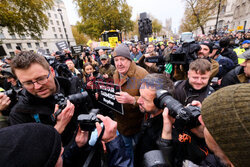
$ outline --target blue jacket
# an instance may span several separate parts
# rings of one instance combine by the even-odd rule
[[[125,148],[125,144],[121,136],[119,134],[116,138],[106,144],[107,152],[108,152],[107,157],[107,161],[109,162],[104,162],[105,164],[107,163],[109,167],[130,167],[132,166],[132,162],[130,156],[126,153]],[[66,149],[65,150],[63,154],[63,166],[66,167],[73,167],[71,166],[78,167],[83,166],[87,158],[93,147],[92,147],[87,144],[84,147],[80,148],[77,146],[75,142],[68,148]],[[103,146],[99,146],[99,148],[95,150],[95,153],[91,161],[90,166],[102,166],[101,159],[102,158],[97,156],[100,155],[101,150],[99,149]]]

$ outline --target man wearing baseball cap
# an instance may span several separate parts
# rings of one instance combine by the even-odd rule
[[[234,51],[236,52],[237,56],[241,55],[242,54],[246,51],[249,50],[250,46],[250,40],[245,40],[240,44],[242,45],[238,47],[233,50]],[[240,64],[244,62],[244,59],[238,57],[238,63]]]
[[[245,59],[245,61],[234,69],[227,73],[223,78],[221,83],[221,87],[224,87],[230,85],[241,83],[250,83],[250,49],[246,51],[243,54],[239,55],[239,58]]]

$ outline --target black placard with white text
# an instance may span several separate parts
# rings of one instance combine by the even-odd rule
[[[56,45],[59,51],[62,51],[66,49],[67,50],[69,50],[69,47],[66,41],[59,41],[61,42],[56,42]]]
[[[121,114],[124,115],[123,105],[120,102],[119,104],[115,98],[115,94],[116,92],[120,92],[121,90],[120,86],[116,84],[104,82],[99,81],[95,81],[96,90],[99,94],[98,98],[98,102]]]

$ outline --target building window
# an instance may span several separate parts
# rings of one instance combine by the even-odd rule
[[[57,19],[57,14],[54,14],[56,19]]]
[[[9,53],[12,57],[16,55],[15,54],[14,52],[9,52]]]
[[[48,16],[51,17],[51,15],[52,14],[48,13]]]
[[[50,53],[49,49],[46,49],[46,53],[50,54],[48,53]]]
[[[64,35],[60,34],[61,39],[64,37],[62,36]]]
[[[53,25],[53,20],[50,20],[50,24]]]
[[[22,47],[22,43],[17,43],[16,45],[20,47],[21,49]]]
[[[54,34],[54,37],[57,38],[57,34]]]
[[[61,28],[58,28],[59,32],[61,32]]]
[[[40,44],[37,42],[35,43],[36,47],[40,47]]]
[[[55,27],[52,27],[53,32],[55,32]]]
[[[47,45],[48,47],[47,42],[42,43],[44,44],[44,47],[47,47]]]
[[[16,39],[16,38],[15,34],[10,34],[10,35],[12,39]]]
[[[6,43],[7,50],[8,49],[12,49],[12,47],[10,43]]]
[[[26,39],[25,35],[21,35],[20,38],[22,39]]]
[[[27,45],[29,48],[33,48],[32,47],[31,43],[27,43]]]
[[[0,33],[0,39],[5,39],[5,37],[3,33],[1,31]]]
[[[57,25],[59,25],[59,21],[56,21]]]
[[[55,11],[55,7],[52,7],[52,10]]]
[[[221,10],[221,14],[224,14],[226,11],[226,7],[227,6],[223,5]]]

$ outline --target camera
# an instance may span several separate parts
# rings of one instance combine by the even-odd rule
[[[66,78],[71,78],[72,76],[72,74],[68,68],[68,66],[64,63],[60,63],[59,60],[57,60],[54,56],[44,55],[43,55],[49,64],[49,65],[53,67],[53,68],[56,72],[56,75],[65,77]]]
[[[92,132],[96,127],[95,123],[97,122],[101,123],[99,122],[103,122],[101,120],[96,117],[96,116],[99,111],[99,109],[92,109],[89,114],[82,114],[78,116],[77,121],[80,126],[81,130]]]
[[[184,65],[189,65],[190,63],[198,58],[197,53],[201,48],[199,44],[197,44],[194,42],[187,42],[182,44],[182,47],[178,48],[175,53],[170,54],[170,62],[171,64]]]
[[[9,97],[11,101],[18,99],[17,98],[18,93],[23,89],[18,89],[16,90],[12,88],[13,89],[10,89],[6,91],[2,92],[3,93]]]
[[[85,90],[85,92],[70,95],[67,97],[63,97],[65,96],[61,93],[58,93],[54,95],[54,99],[56,100],[58,105],[59,105],[59,109],[53,114],[51,116],[52,121],[54,121],[55,122],[57,117],[62,111],[66,106],[67,105],[67,101],[68,99],[71,103],[76,104],[78,104],[83,103],[86,99],[88,95],[88,94]]]
[[[163,57],[164,56],[155,56],[151,57],[147,57],[145,58],[145,62],[153,63],[157,63],[156,64],[158,68],[158,72],[161,73],[165,71],[165,61]]]
[[[201,112],[199,107],[190,105],[190,106],[185,107],[178,101],[174,99],[168,91],[164,90],[157,90],[156,93],[156,98],[154,101],[155,104],[158,108],[163,109],[166,107],[169,109],[169,115],[179,120],[180,124],[180,126],[184,129],[191,129],[200,125],[198,118]]]

